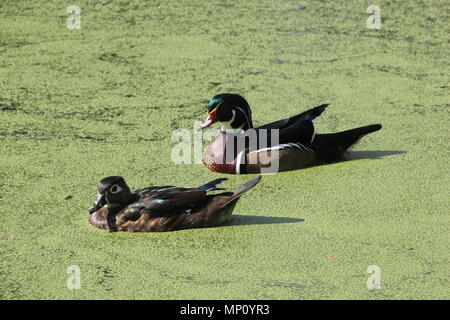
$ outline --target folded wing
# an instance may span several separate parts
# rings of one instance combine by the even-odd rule
[[[292,117],[277,121],[261,126],[255,129],[283,129],[288,127],[298,122],[305,120],[313,120],[322,114],[329,105],[330,104],[323,104],[313,108]]]

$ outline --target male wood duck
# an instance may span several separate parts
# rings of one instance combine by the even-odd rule
[[[207,119],[200,125],[199,130],[206,128],[218,121],[221,125],[221,131],[205,150],[203,157],[203,164],[212,171],[232,174],[255,173],[271,173],[294,170],[318,164],[336,161],[342,156],[347,149],[365,135],[381,129],[381,125],[377,124],[361,127],[337,133],[323,134],[315,134],[313,122],[329,105],[323,104],[289,118],[277,121],[255,128],[253,126],[251,110],[249,104],[241,95],[226,93],[213,96],[209,102]]]
[[[224,178],[217,179],[196,188],[186,188],[171,186],[161,186],[149,187],[132,192],[121,176],[111,176],[103,179],[99,183],[97,198],[93,206],[89,210],[90,216],[89,223],[95,227],[110,231],[149,232],[159,232],[193,228],[209,227],[218,226],[229,219],[239,198],[247,191],[256,185],[260,181],[261,175],[230,191],[216,194],[208,194],[211,191],[224,189],[215,186],[228,179]]]

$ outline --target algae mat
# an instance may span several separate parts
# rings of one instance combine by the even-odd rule
[[[59,1],[34,2],[9,0],[0,2],[0,299],[116,299],[449,299],[448,164],[449,85],[448,80],[448,1],[377,1],[381,14],[381,29],[367,28],[369,1],[125,1],[75,1],[81,10],[79,30],[67,28],[67,5]],[[123,175],[132,187],[169,184],[196,186],[220,176],[196,164],[175,164],[171,161],[172,131],[180,127],[192,130],[194,121],[204,118],[207,99],[220,92],[242,93],[252,106],[256,125],[272,121],[322,103],[332,104],[315,123],[318,132],[330,132],[373,123],[383,123],[383,130],[365,137],[348,155],[348,161],[264,177],[260,184],[240,200],[233,220],[228,226],[157,234],[107,233],[87,225],[88,209],[94,199],[98,180],[107,175]],[[75,269],[80,271],[81,289],[67,288]],[[229,176],[225,186],[232,187],[253,176]],[[367,285],[378,279],[379,289]]]

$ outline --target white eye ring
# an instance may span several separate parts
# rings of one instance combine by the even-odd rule
[[[115,184],[116,185],[114,185],[110,188],[110,192],[113,194],[118,193],[120,189],[120,188],[119,186]]]

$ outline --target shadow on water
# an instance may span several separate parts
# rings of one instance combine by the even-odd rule
[[[249,225],[273,224],[302,222],[306,220],[298,218],[280,217],[257,216],[245,215],[232,215],[232,220],[225,224],[226,226]]]
[[[367,150],[363,151],[350,151],[345,154],[343,158],[348,161],[349,160],[371,159],[381,159],[385,157],[390,156],[407,153],[405,152],[407,151],[391,150]]]

